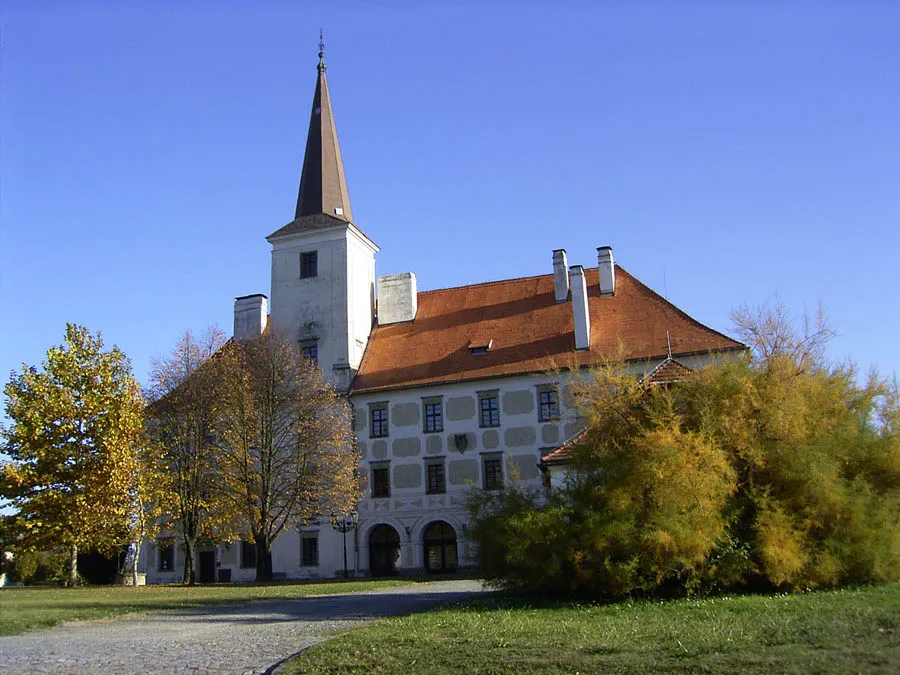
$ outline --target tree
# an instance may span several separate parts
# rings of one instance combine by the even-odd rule
[[[143,431],[142,416],[143,400],[126,356],[115,347],[105,351],[100,334],[93,335],[84,327],[67,324],[64,344],[50,348],[41,370],[24,364],[21,374],[13,372],[5,388],[6,412],[13,425],[3,431],[4,450],[12,460],[0,472],[0,493],[17,511],[15,522],[17,544],[35,548],[65,547],[69,553],[69,586],[77,583],[77,556],[80,548],[93,547],[110,552],[127,540],[133,509],[134,483]]]
[[[227,500],[221,499],[221,476],[219,452],[215,440],[215,430],[221,411],[222,372],[214,356],[225,345],[225,336],[218,328],[212,327],[198,337],[187,331],[179,340],[168,357],[152,360],[150,395],[152,402],[147,411],[149,440],[157,449],[156,483],[161,492],[158,497],[161,508],[158,515],[168,529],[180,534],[185,552],[183,580],[188,586],[196,583],[195,552],[199,540],[213,540],[221,538],[232,531],[233,518]]]
[[[221,454],[224,494],[240,515],[242,525],[252,538],[257,550],[257,581],[272,580],[271,544],[285,528],[322,516],[347,513],[355,509],[359,496],[359,485],[356,474],[359,459],[351,426],[349,404],[326,380],[313,361],[302,357],[299,347],[273,331],[267,331],[264,335],[246,344],[231,343],[223,355],[224,385],[217,437]]]
[[[570,482],[547,499],[505,493],[473,496],[474,536],[490,576],[503,586],[615,596],[635,591],[719,589],[742,585],[787,590],[900,579],[900,403],[896,381],[886,381],[873,374],[860,382],[853,366],[829,364],[824,353],[830,332],[823,319],[794,321],[782,305],[771,308],[744,308],[736,313],[739,333],[749,342],[753,354],[743,359],[720,360],[679,382],[664,387],[645,384],[619,364],[605,364],[574,388],[587,429],[573,453]]]

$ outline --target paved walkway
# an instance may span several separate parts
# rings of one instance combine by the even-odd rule
[[[480,582],[460,580],[421,584],[364,593],[323,596],[186,610],[179,610],[133,615],[111,620],[77,622],[15,636],[0,638],[0,673],[158,673],[270,674],[288,657],[339,632],[358,627],[378,617],[408,614],[484,591]]]

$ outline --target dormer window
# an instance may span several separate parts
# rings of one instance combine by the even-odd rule
[[[471,355],[482,355],[487,354],[492,345],[493,340],[489,340],[486,342],[477,342],[479,343],[470,342],[469,346],[469,350]]]
[[[312,251],[310,252],[304,252],[300,254],[300,278],[310,278],[317,277],[317,251]]]

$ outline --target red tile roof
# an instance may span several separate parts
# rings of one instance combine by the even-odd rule
[[[600,296],[597,268],[585,269],[591,324],[591,349],[575,350],[572,302],[555,303],[553,275],[543,275],[418,293],[418,313],[413,321],[376,327],[371,334],[363,360],[351,388],[351,393],[505,376],[595,364],[609,358],[617,358],[620,343],[628,360],[666,357],[668,329],[674,355],[744,349],[744,345],[694,320],[616,265],[616,293],[611,296]],[[492,342],[487,354],[470,354],[469,345],[484,345]]]
[[[561,445],[547,453],[542,455],[540,462],[540,466],[547,466],[568,463],[572,458],[572,450],[586,438],[587,432],[587,427],[577,433]]]
[[[658,365],[641,380],[646,384],[657,385],[663,385],[683,381],[694,373],[692,369],[671,358],[668,358]]]

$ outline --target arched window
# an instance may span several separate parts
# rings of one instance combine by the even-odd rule
[[[458,566],[457,539],[455,531],[449,524],[443,521],[436,521],[426,528],[423,539],[426,571],[433,573],[441,573],[454,572]]]
[[[400,557],[400,538],[396,530],[388,524],[382,524],[375,527],[369,535],[369,568],[372,576],[388,576],[397,575]]]

